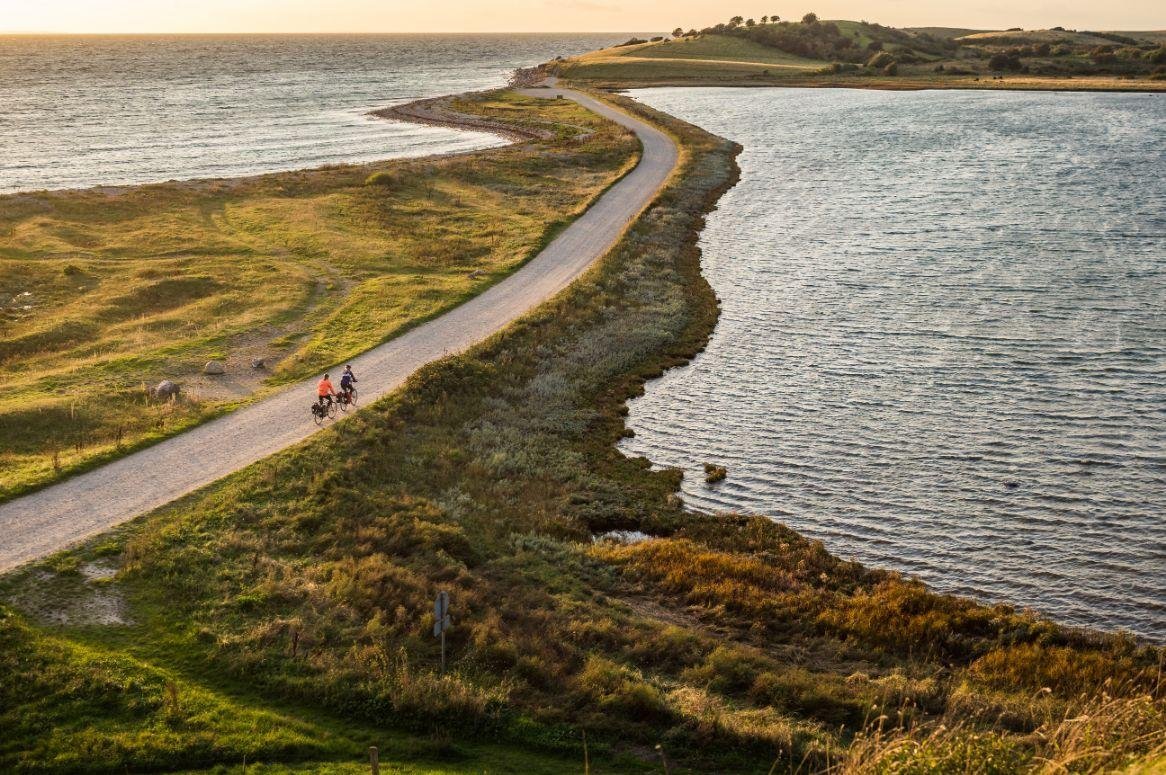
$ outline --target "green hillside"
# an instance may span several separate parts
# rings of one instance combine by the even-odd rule
[[[717,60],[748,62],[804,67],[817,65],[816,61],[801,57],[743,38],[715,35],[675,39],[652,44],[622,47],[607,50],[612,57],[625,58]]]
[[[567,78],[609,88],[654,84],[833,86],[893,88],[1023,88],[1133,90],[1166,90],[1166,48],[1162,32],[1092,32],[1057,29],[988,31],[931,27],[898,29],[865,21],[819,20],[810,14],[801,22],[735,19],[668,39],[613,47],[549,65],[553,71]]]

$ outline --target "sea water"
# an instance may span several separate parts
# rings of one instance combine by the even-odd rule
[[[817,539],[838,555],[914,574],[940,590],[1032,607],[1065,623],[1124,629],[1166,641],[1166,131],[1166,95],[939,91],[914,92],[702,88],[639,90],[637,99],[743,144],[741,182],[720,201],[701,238],[704,271],[724,306],[710,345],[690,366],[668,372],[632,404],[625,452],[685,470],[684,497],[695,508],[763,513]],[[700,468],[707,461],[727,466],[728,479],[709,487]]]
[[[34,189],[56,189],[249,174],[483,148],[505,142],[494,135],[388,121],[368,115],[369,111],[416,99],[504,85],[512,69],[609,45],[628,36],[616,33],[571,35],[315,35],[153,36],[0,36],[0,193]]]

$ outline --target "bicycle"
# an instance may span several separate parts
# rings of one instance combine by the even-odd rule
[[[358,393],[356,388],[353,387],[346,391],[342,389],[335,397],[335,402],[339,407],[340,411],[346,413],[349,407],[356,408]]]
[[[335,419],[338,407],[336,400],[322,404],[318,401],[311,403],[311,412],[315,421],[318,426],[322,426],[326,419]]]

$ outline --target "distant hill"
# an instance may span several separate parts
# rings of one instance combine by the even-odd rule
[[[1121,32],[1083,31],[1056,28],[1044,30],[982,30],[940,27],[896,28],[866,21],[820,20],[809,13],[799,22],[744,19],[740,17],[699,30],[675,30],[672,36],[647,41],[636,39],[555,65],[555,71],[568,77],[613,86],[635,83],[674,84],[696,83],[723,84],[857,85],[908,88],[996,83],[1007,77],[1013,88],[1083,88],[1160,90],[1166,86],[1166,31]],[[1085,77],[1089,82],[1063,83]]]
[[[1056,29],[1029,30],[981,31],[958,37],[954,39],[958,44],[965,45],[1013,46],[1046,43],[1067,45],[1084,48],[1113,45],[1125,45],[1141,47],[1152,47],[1158,45],[1153,32],[1097,32]]]

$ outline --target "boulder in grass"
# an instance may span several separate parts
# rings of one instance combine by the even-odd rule
[[[180,392],[180,386],[169,380],[163,380],[154,387],[151,392],[154,399],[161,400],[167,400],[178,396]]]
[[[208,375],[222,375],[226,373],[225,365],[220,361],[211,360],[206,363],[203,369],[203,374]]]

